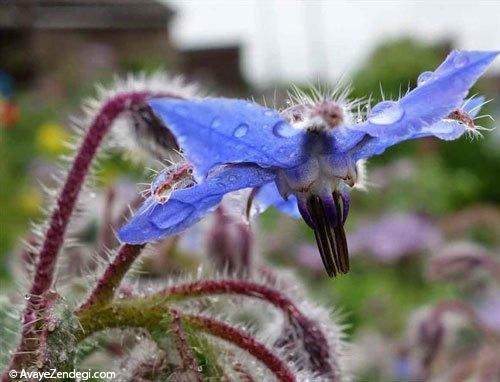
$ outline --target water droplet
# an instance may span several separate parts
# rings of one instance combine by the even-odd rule
[[[399,121],[404,115],[404,110],[397,102],[393,101],[383,101],[378,104],[372,109],[368,119],[369,123],[380,125],[386,125],[395,123]]]
[[[417,86],[420,86],[432,79],[434,77],[434,73],[431,71],[424,71],[426,72],[422,72],[418,77],[417,82]]]
[[[246,135],[249,129],[249,127],[247,124],[243,123],[242,123],[235,129],[233,133],[234,137],[239,138],[241,138]]]
[[[465,66],[468,62],[469,60],[467,56],[462,54],[457,53],[454,57],[453,56],[452,62],[455,68],[459,68]]]
[[[25,300],[30,300],[30,295],[29,294],[25,294],[24,297]]]
[[[273,128],[273,133],[277,136],[283,138],[289,138],[294,136],[300,133],[301,130],[294,127],[285,122],[281,121],[276,124]]]
[[[217,117],[212,121],[211,126],[213,128],[217,128],[221,126],[221,122],[219,118]]]
[[[203,368],[202,366],[198,366],[197,370],[200,372],[204,369]]]
[[[91,197],[89,198],[95,198],[96,197],[96,193],[95,192],[91,192],[89,196]]]

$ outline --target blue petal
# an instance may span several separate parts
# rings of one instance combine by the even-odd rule
[[[153,197],[148,198],[138,211],[126,225],[119,230],[118,235],[120,241],[132,244],[139,244],[158,240],[185,230],[197,222],[218,205],[226,193],[245,188],[256,187],[274,181],[275,175],[270,169],[266,169],[253,165],[239,165],[222,167],[215,171],[203,182],[192,187],[178,190],[173,192],[169,200],[163,204],[158,203]]]
[[[175,136],[187,159],[194,167],[197,180],[206,176],[212,168],[220,164],[237,163],[254,163],[262,167],[274,167],[287,168],[295,166],[301,163],[304,155],[300,149],[305,136],[305,132],[290,126],[275,110],[269,109],[248,101],[219,98],[208,98],[201,100],[190,101],[184,100],[160,99],[151,100],[150,105],[157,114],[166,124]]]
[[[286,201],[280,194],[274,182],[265,185],[261,187],[257,193],[256,197],[257,203],[258,201],[259,212],[263,212],[271,206],[273,206],[282,212],[298,220],[301,216],[297,204],[297,199],[294,195],[290,195]]]
[[[426,126],[430,126],[444,118],[451,112],[460,107],[469,89],[497,56],[498,52],[455,52],[451,53],[443,63],[427,80],[398,101],[384,101],[375,106],[365,122],[351,127],[351,129],[364,132],[374,137],[391,139],[394,135],[411,138]]]
[[[351,152],[352,159],[356,162],[357,160],[368,158],[372,156],[381,154],[389,147],[397,144],[405,140],[434,136],[443,140],[455,140],[464,134],[466,130],[465,126],[461,123],[457,121],[444,119],[430,126],[423,126],[420,130],[404,136],[390,136],[378,138],[370,137],[368,136],[354,148]]]
[[[469,88],[499,53],[493,52],[453,52],[446,60],[432,75],[428,80],[397,102],[385,101],[375,106],[373,110],[382,105],[382,113],[375,116],[376,122],[387,122],[392,118],[398,120],[393,123],[376,123],[370,122],[370,116],[366,122],[350,128],[369,134],[350,151],[354,161],[383,153],[386,148],[406,140],[432,136],[445,140],[453,140],[459,138],[467,129],[461,122],[445,119],[449,114],[460,107],[474,118],[484,100],[481,96],[465,102],[463,100]]]
[[[381,154],[387,148],[404,140],[411,139],[434,136],[440,139],[449,141],[457,139],[465,133],[466,127],[458,121],[445,118],[429,126],[424,126],[418,131],[411,133],[405,137],[401,136],[374,138],[367,138],[352,151],[353,158],[355,161],[375,155]],[[482,95],[465,101],[460,108],[466,112],[473,118],[478,114],[485,99]]]
[[[326,132],[326,134],[322,137],[323,141],[323,147],[322,154],[326,155],[344,153],[350,150],[364,138],[366,134],[363,132],[354,130],[349,127],[345,126],[340,126]]]

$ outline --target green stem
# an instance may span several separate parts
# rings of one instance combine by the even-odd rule
[[[117,302],[104,306],[93,306],[78,313],[82,331],[76,334],[78,342],[92,334],[110,328],[143,328],[151,332],[162,330],[167,331],[171,329],[173,318],[168,308],[158,305],[152,306],[148,300],[134,299],[121,302]],[[184,315],[178,313],[177,318],[194,328],[206,333],[220,338],[246,351],[264,364],[280,381],[287,382],[295,381],[294,373],[288,368],[287,364],[278,357],[270,350],[247,333],[218,320],[203,316],[195,315]]]

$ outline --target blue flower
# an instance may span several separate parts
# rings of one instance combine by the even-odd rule
[[[348,251],[343,227],[349,208],[349,190],[361,181],[360,165],[364,159],[380,154],[387,148],[405,140],[430,136],[446,140],[456,139],[465,133],[476,131],[473,119],[481,105],[482,99],[464,100],[469,90],[499,52],[461,52],[455,51],[433,72],[425,72],[420,75],[417,87],[397,101],[383,101],[374,106],[366,115],[353,116],[351,110],[359,105],[346,101],[345,92],[338,92],[331,97],[319,96],[310,98],[298,95],[296,104],[281,112],[243,100],[212,98],[198,100],[156,99],[150,101],[150,106],[174,135],[192,169],[181,182],[177,173],[170,169],[160,175],[150,196],[128,224],[119,231],[120,241],[136,244],[158,240],[186,229],[215,208],[227,193],[246,188],[259,190],[254,194],[263,207],[273,205],[291,215],[300,215],[314,231],[320,254],[328,274],[332,276],[349,271]]]

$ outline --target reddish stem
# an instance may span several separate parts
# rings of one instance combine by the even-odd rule
[[[170,287],[152,296],[153,299],[157,296],[191,298],[205,295],[224,294],[232,294],[243,295],[260,299],[270,303],[286,313],[290,319],[291,323],[290,327],[285,330],[282,337],[276,345],[282,347],[293,346],[294,338],[302,338],[304,347],[308,355],[313,371],[321,375],[328,376],[334,380],[339,380],[340,376],[338,372],[339,368],[336,360],[331,357],[328,341],[321,328],[317,323],[304,315],[288,297],[279,291],[259,284],[243,280],[201,280],[190,283]],[[300,331],[299,337],[292,334],[296,331]]]
[[[31,291],[31,295],[40,295],[51,287],[58,253],[62,245],[69,220],[73,212],[76,201],[91,164],[104,137],[110,129],[114,120],[122,113],[136,105],[143,104],[150,95],[150,92],[132,92],[117,95],[106,102],[91,124],[77,153],[62,189],[59,194],[55,208],[50,219],[49,227],[46,233],[45,240],[42,246]]]
[[[22,317],[23,331],[20,344],[11,361],[11,369],[18,368],[36,349],[36,341],[29,341],[29,335],[33,333],[33,323],[40,313],[36,311],[44,308],[43,294],[52,286],[58,253],[63,243],[67,226],[72,214],[79,194],[92,162],[104,137],[109,131],[113,122],[120,114],[142,104],[154,94],[146,91],[121,93],[117,95],[107,101],[93,120],[87,131],[73,162],[64,184],[60,192],[50,219],[43,244],[39,253],[33,281],[29,294],[34,299],[37,295],[40,300],[36,307],[28,303]],[[8,377],[4,373],[3,380]]]
[[[223,322],[208,317],[193,315],[184,315],[181,319],[194,327],[212,335],[218,337],[231,343],[248,352],[264,364],[267,368],[273,372],[280,381],[287,382],[295,381],[294,373],[288,367],[286,363],[279,358],[263,345],[245,332],[239,329],[233,327]]]
[[[79,313],[97,304],[104,304],[110,301],[112,298],[116,289],[119,285],[124,276],[140,253],[144,245],[138,245],[124,244],[119,249],[115,257],[105,270],[99,281],[86,300],[78,309],[75,313]]]
[[[203,377],[198,368],[198,363],[192,352],[192,350],[189,345],[186,335],[183,328],[180,315],[178,311],[174,309],[171,309],[172,324],[172,328],[174,336],[174,340],[176,347],[178,351],[183,364],[183,369],[192,371],[194,374],[193,376],[197,382],[203,382]]]
[[[279,291],[253,282],[242,280],[201,280],[185,284],[177,285],[167,288],[157,293],[156,295],[168,297],[198,297],[203,295],[224,294],[238,294],[261,299],[272,304],[285,312],[292,317],[296,318],[302,316],[301,312],[290,299]]]

